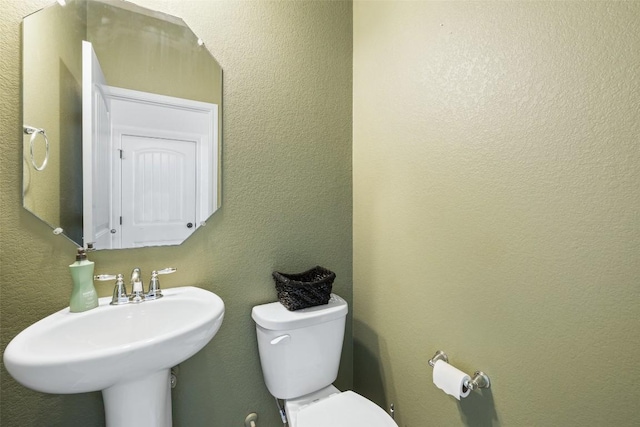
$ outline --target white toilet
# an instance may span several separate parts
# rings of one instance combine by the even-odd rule
[[[372,402],[352,391],[342,392],[332,385],[337,376],[344,334],[348,304],[340,297],[332,293],[329,304],[289,312],[279,301],[253,307],[252,317],[256,324],[257,337],[262,368],[266,385],[273,397],[284,400],[289,427],[398,427],[392,418],[381,408]]]

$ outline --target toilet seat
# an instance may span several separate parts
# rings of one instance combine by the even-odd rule
[[[374,403],[352,391],[345,391],[345,392],[334,394],[313,404],[307,406],[301,409],[297,414],[297,418],[296,427],[356,427],[360,426],[373,427],[397,427],[397,425],[389,415],[381,408]]]

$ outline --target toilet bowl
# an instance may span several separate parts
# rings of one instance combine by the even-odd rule
[[[279,301],[253,307],[252,317],[255,322],[260,357],[264,380],[270,393],[276,398],[285,400],[285,410],[289,427],[398,427],[392,418],[376,404],[352,391],[341,391],[332,385],[337,376],[344,335],[345,324],[348,306],[345,300],[333,293],[328,304],[289,312]]]
[[[373,402],[352,391],[341,391],[333,386],[330,386],[317,392],[301,398],[287,400],[285,406],[289,427],[397,427],[397,425],[385,411]]]

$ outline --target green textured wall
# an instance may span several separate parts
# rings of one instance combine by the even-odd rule
[[[163,286],[195,285],[218,293],[226,303],[226,316],[220,332],[206,348],[181,366],[179,382],[174,392],[174,426],[241,426],[247,413],[258,411],[262,427],[281,425],[261,375],[250,307],[275,299],[271,270],[299,271],[320,263],[337,273],[335,291],[352,302],[351,213],[352,3],[348,2],[144,1],[138,4],[182,17],[207,45],[224,69],[223,170],[222,207],[207,224],[181,246],[92,253],[97,273],[125,273],[138,264],[146,276],[155,267],[178,266],[179,272],[164,279]],[[1,0],[0,6],[1,168],[1,295],[2,349],[23,328],[52,312],[67,306],[70,289],[67,265],[73,261],[74,246],[21,208],[20,18],[49,3],[41,0]],[[41,394],[18,385],[1,367],[0,425],[4,426],[95,426],[103,424],[102,402],[99,393],[65,396]],[[351,331],[349,327],[338,386],[351,386]],[[111,284],[98,284],[100,296],[111,294]]]
[[[354,382],[356,389],[384,404],[395,402],[400,426],[640,426],[640,358],[640,30],[640,2],[354,2],[354,313]],[[447,351],[453,364],[466,371],[485,370],[494,382],[491,389],[458,402],[434,387],[427,361],[438,348]]]

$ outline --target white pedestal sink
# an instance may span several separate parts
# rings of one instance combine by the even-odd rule
[[[224,317],[224,303],[216,294],[194,287],[179,287],[163,290],[163,298],[138,304],[109,305],[111,298],[101,298],[97,308],[83,313],[70,313],[68,307],[45,318],[26,328],[11,341],[4,352],[4,363],[9,373],[24,386],[41,392],[63,394],[102,391],[105,408],[107,427],[168,427],[172,426],[171,413],[170,368],[189,358],[205,346],[219,330]]]

